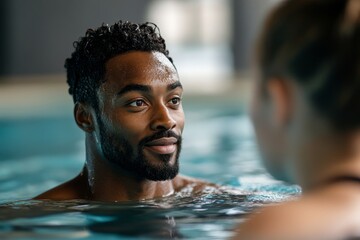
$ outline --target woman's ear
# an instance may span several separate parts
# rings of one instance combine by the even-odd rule
[[[288,124],[290,120],[292,113],[292,109],[293,95],[292,90],[290,84],[286,79],[278,78],[273,78],[268,80],[267,87],[268,93],[273,106],[272,111],[273,120],[276,126],[284,126]]]
[[[94,129],[94,124],[91,113],[91,110],[89,106],[79,102],[76,102],[74,108],[74,115],[76,123],[80,128],[86,132],[91,133]]]

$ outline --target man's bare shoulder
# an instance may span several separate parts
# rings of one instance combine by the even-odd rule
[[[342,239],[350,236],[360,229],[360,216],[356,213],[360,212],[360,191],[354,194],[345,189],[336,189],[334,188],[312,193],[300,198],[284,203],[263,208],[251,215],[247,221],[239,227],[238,231],[239,235],[234,239],[255,239],[259,240],[264,239],[274,239],[278,240],[287,239]]]
[[[79,175],[77,177],[71,180],[53,188],[33,198],[33,199],[38,200],[59,200],[57,201],[66,200],[83,199],[87,199],[87,195],[88,189],[86,182]],[[172,180],[175,191],[180,191],[186,187],[191,187],[193,193],[200,192],[206,187],[216,187],[216,185],[202,180],[186,176],[179,175]]]
[[[58,201],[64,200],[85,199],[86,199],[86,194],[87,187],[80,178],[79,176],[71,180],[57,186],[33,198],[35,200],[60,200]]]

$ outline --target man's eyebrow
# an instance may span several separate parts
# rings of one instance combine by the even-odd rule
[[[151,91],[151,87],[147,85],[134,84],[130,84],[126,86],[120,90],[117,94],[119,96],[120,96],[128,92],[135,91],[147,93]]]
[[[181,81],[176,81],[178,82],[175,82],[171,84],[170,83],[167,87],[168,90],[173,90],[179,87],[182,89],[183,88],[181,83],[179,82]]]

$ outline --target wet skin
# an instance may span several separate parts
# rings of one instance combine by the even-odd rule
[[[194,192],[201,189],[207,184],[202,181],[178,175],[178,158],[181,146],[181,136],[184,126],[184,114],[181,101],[183,90],[176,70],[169,60],[161,53],[133,51],[113,57],[106,64],[105,81],[98,90],[98,110],[84,103],[76,103],[74,112],[76,123],[86,134],[86,163],[81,173],[73,179],[36,197],[36,199],[68,200],[73,199],[84,199],[106,201],[117,201],[146,199],[160,197],[171,194],[191,184],[195,185]]]

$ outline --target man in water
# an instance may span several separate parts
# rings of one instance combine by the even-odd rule
[[[94,30],[90,28],[81,39],[74,43],[75,49],[70,58],[66,59],[65,66],[67,70],[67,80],[74,103],[74,114],[76,125],[85,132],[86,158],[85,165],[81,173],[73,179],[58,186],[36,197],[35,199],[63,200],[82,199],[101,201],[119,201],[148,199],[168,196],[191,184],[195,190],[204,187],[205,183],[194,179],[178,175],[179,169],[179,160],[184,122],[184,114],[182,106],[182,99],[183,89],[176,69],[167,49],[164,41],[153,24],[136,24],[121,21],[109,27],[104,25]]]
[[[321,240],[360,239],[360,22],[360,0],[286,0],[272,12],[266,22],[258,44],[257,55],[257,73],[252,104],[252,118],[261,152],[267,169],[278,179],[298,184],[302,187],[303,195],[298,199],[259,210],[239,227],[236,239],[257,240]]]

